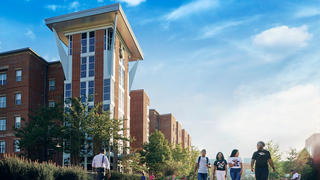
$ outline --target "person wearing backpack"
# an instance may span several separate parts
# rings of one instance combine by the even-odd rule
[[[104,149],[101,149],[99,154],[95,156],[94,157],[92,163],[92,167],[97,171],[97,175],[96,179],[98,180],[102,180],[105,179],[105,171],[107,171],[107,178],[109,179],[111,178],[110,169],[110,164],[107,157],[104,154]]]
[[[265,145],[265,143],[261,141],[260,140],[257,144],[257,151],[253,154],[251,162],[251,171],[256,173],[255,174],[256,180],[268,180],[269,171],[268,164],[271,166],[274,172],[276,171],[271,157],[270,152],[264,149]],[[255,164],[255,169],[254,167]]]
[[[200,156],[196,159],[196,163],[194,173],[194,177],[196,174],[197,173],[198,180],[207,180],[208,176],[208,168],[210,168],[210,164],[209,159],[210,158],[206,157],[206,151],[204,148],[201,152],[201,156]]]

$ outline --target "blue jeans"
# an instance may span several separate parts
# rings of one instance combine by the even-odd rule
[[[230,175],[232,180],[240,180],[241,178],[240,171],[241,173],[241,168],[231,168],[230,171]]]
[[[198,180],[207,180],[208,174],[206,173],[198,173]]]

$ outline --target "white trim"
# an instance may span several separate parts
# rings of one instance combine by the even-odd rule
[[[83,30],[77,31],[66,33],[64,33],[65,36],[72,35],[76,34],[83,33],[91,31],[101,30],[102,29],[106,29],[112,27],[112,25],[106,25],[106,26],[91,28]]]

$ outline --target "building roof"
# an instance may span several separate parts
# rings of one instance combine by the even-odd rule
[[[130,61],[139,60],[143,60],[143,53],[137,40],[126,17],[120,4],[116,3],[117,4],[113,4],[86,10],[49,18],[45,20],[47,26],[53,31],[53,27],[56,31],[61,41],[68,47],[68,40],[66,36],[67,33],[82,31],[89,28],[98,28],[108,26],[113,26],[115,21],[116,14],[119,14],[117,22],[117,29],[129,50],[131,55]]]
[[[43,61],[48,64],[53,64],[60,63],[60,61],[59,60],[55,61],[48,61],[46,60],[37,53],[32,49],[29,47],[24,47],[26,48],[22,48],[8,51],[0,52],[0,56],[3,56],[13,54],[24,52],[29,52],[31,53]]]

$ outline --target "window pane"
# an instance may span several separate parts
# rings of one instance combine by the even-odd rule
[[[5,141],[0,141],[0,153],[5,153]]]
[[[16,116],[15,119],[15,128],[20,128],[21,126],[21,117],[20,116]]]
[[[1,120],[0,121],[0,131],[5,131],[6,129],[6,121],[7,120],[3,119]]]
[[[17,82],[21,81],[22,77],[22,70],[17,70],[16,73],[16,81],[19,81]]]
[[[0,108],[6,108],[6,96],[1,96],[0,99]]]

